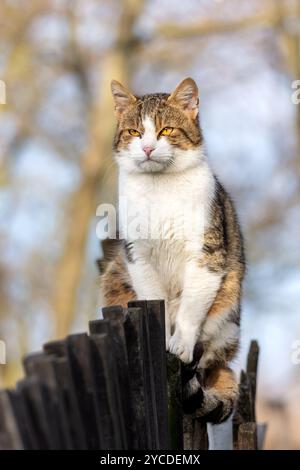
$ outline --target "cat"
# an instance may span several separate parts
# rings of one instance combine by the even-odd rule
[[[201,344],[202,354],[198,366],[202,379],[202,397],[196,413],[212,422],[221,422],[231,414],[238,394],[238,387],[234,374],[228,365],[235,356],[239,347],[241,291],[245,268],[243,241],[236,213],[232,201],[208,165],[199,118],[199,103],[198,88],[193,78],[185,78],[171,94],[159,93],[136,96],[114,79],[111,85],[117,121],[117,126],[114,141],[114,155],[119,168],[119,197],[140,213],[139,230],[123,233],[126,239],[113,258],[108,264],[101,280],[102,299],[105,306],[120,304],[126,307],[128,301],[136,299],[164,299],[166,304],[166,340],[167,350],[176,355],[186,364],[192,363],[195,344]],[[150,216],[156,237],[151,237],[147,231],[140,237],[141,229],[146,230]],[[191,206],[188,219],[187,230],[183,231],[185,208]],[[121,232],[125,230],[126,214],[120,210]],[[201,221],[188,231],[195,219]]]

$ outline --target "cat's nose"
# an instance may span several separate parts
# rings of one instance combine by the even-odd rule
[[[150,157],[151,154],[154,149],[154,147],[150,146],[145,146],[144,145],[143,150],[148,158],[149,157]]]

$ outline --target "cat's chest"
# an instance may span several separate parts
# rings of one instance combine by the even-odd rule
[[[133,257],[136,264],[142,266],[147,271],[150,266],[150,272],[154,271],[162,286],[163,285],[170,296],[177,292],[182,288],[183,282],[183,275],[186,262],[189,256],[186,249],[186,240],[136,240],[133,244]]]
[[[174,244],[174,240],[183,242],[189,239],[201,238],[208,221],[210,198],[209,181],[204,177],[200,178],[195,176],[190,179],[182,177],[161,179],[157,178],[127,178],[125,182],[120,184],[120,222],[122,235],[130,242],[139,239],[162,242],[161,249],[172,251],[178,243]]]

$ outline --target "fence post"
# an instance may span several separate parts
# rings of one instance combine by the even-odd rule
[[[242,370],[241,372],[239,388],[239,396],[236,409],[233,418],[233,448],[238,450],[240,445],[253,445],[255,450],[257,447],[257,436],[255,420],[256,418],[255,408],[256,392],[257,372],[259,352],[259,349],[257,341],[251,341],[247,359],[247,368],[246,372]],[[255,425],[255,434],[253,430],[253,422]],[[250,438],[251,431],[253,436]],[[240,426],[248,424],[245,426]]]
[[[154,317],[156,309],[160,305],[152,305],[152,312],[150,312],[150,301],[134,301],[128,303],[129,312],[131,308],[140,308],[141,312],[142,326],[142,341],[143,345],[142,349],[143,363],[143,371],[145,384],[145,403],[147,420],[149,421],[149,436],[151,441],[150,445],[150,449],[159,449],[159,440],[158,423],[156,394],[154,374],[154,367],[153,360],[159,351],[154,351],[153,341],[159,341],[161,337],[157,336],[162,333],[151,329],[151,342],[150,339],[150,323],[156,317]],[[160,341],[160,348],[162,345],[162,341]]]
[[[169,436],[168,415],[167,375],[166,347],[165,336],[165,306],[163,300],[151,300],[147,302],[147,310],[149,327],[151,355],[153,367],[156,406],[158,429],[158,449],[165,450],[170,448]]]
[[[152,445],[149,415],[147,407],[145,373],[143,363],[143,349],[145,346],[143,343],[143,333],[142,308],[129,308],[126,317],[124,325],[127,351],[128,355],[129,373],[130,386],[132,402],[133,412],[137,428],[138,446],[139,449],[150,449]]]
[[[49,425],[52,429],[52,434],[56,441],[55,446],[56,449],[72,449],[73,447],[72,438],[67,415],[65,410],[63,393],[58,384],[55,366],[55,356],[42,353],[36,353],[26,356],[23,362],[26,375],[32,377],[36,376],[40,378],[41,382],[49,389],[49,399],[47,406],[50,412],[50,418]]]
[[[49,394],[50,396],[49,388],[36,376],[31,376],[25,378],[18,382],[17,387],[18,392],[23,396],[24,402],[27,409],[28,416],[31,423],[33,431],[36,437],[38,449],[45,450],[52,450],[56,448],[57,444],[56,436],[53,436],[52,418],[51,411],[52,411],[49,407]]]
[[[182,398],[181,364],[180,360],[174,354],[167,353],[167,367],[168,389],[168,405],[169,427],[171,449],[183,450],[183,421]]]
[[[258,342],[254,340],[251,342],[247,358],[247,366],[246,370],[250,381],[251,394],[252,400],[252,414],[253,422],[257,421],[256,420],[256,412],[255,407],[256,399],[257,377],[258,364],[259,350]]]
[[[19,430],[19,428],[16,417],[12,408],[8,391],[1,391],[0,394],[0,450],[17,450],[23,448],[23,442]]]
[[[101,448],[100,426],[98,420],[98,405],[95,392],[91,357],[91,346],[90,339],[86,333],[70,335],[66,338],[67,359],[69,363],[72,377],[75,387],[77,402],[83,423],[88,446],[89,449],[97,449]]]
[[[127,448],[127,438],[125,432],[124,419],[124,415],[121,403],[118,399],[119,393],[119,384],[116,380],[116,367],[114,354],[112,354],[111,340],[110,335],[106,333],[100,334],[91,334],[90,337],[93,361],[92,361],[94,372],[94,383],[96,398],[98,405],[97,409],[100,432],[101,444],[103,450],[118,450]]]
[[[256,450],[257,448],[257,427],[255,422],[250,422],[246,423],[242,423],[239,427],[238,432],[238,449],[241,450]]]
[[[128,354],[126,345],[125,328],[125,319],[127,314],[127,310],[120,306],[105,307],[102,310],[104,321],[109,321],[110,327],[106,326],[102,323],[98,323],[96,332],[100,332],[100,328],[105,329],[110,328],[111,334],[112,352],[114,356],[116,365],[115,370],[116,393],[119,409],[124,410],[120,418],[121,434],[123,437],[123,444],[124,448],[138,449],[138,440],[136,424],[134,420],[134,416],[132,402],[132,395],[130,386]],[[126,390],[126,394],[124,394],[124,390]]]

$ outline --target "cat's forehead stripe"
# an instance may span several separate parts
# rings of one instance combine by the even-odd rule
[[[145,133],[150,134],[154,134],[156,133],[156,129],[154,121],[152,117],[148,115],[146,115],[142,122],[145,132]]]

